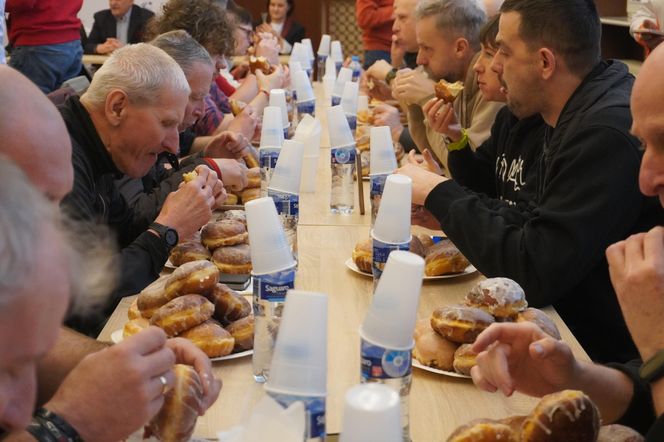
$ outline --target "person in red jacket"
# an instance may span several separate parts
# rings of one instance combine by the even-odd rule
[[[60,87],[63,82],[79,74],[82,67],[82,48],[80,38],[81,23],[77,16],[82,4],[82,0],[6,0],[6,11],[9,15],[8,24],[8,36],[10,45],[13,49],[11,53],[10,66],[21,72],[33,81],[44,93],[48,93]]]
[[[391,62],[390,52],[392,40],[393,8],[393,0],[356,0],[356,17],[358,25],[362,31],[362,37],[364,49],[364,68],[366,69],[378,60],[382,59]]]

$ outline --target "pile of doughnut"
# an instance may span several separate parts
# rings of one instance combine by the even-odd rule
[[[482,419],[474,420],[456,429],[447,440],[447,442],[641,442],[645,439],[632,429],[619,425],[609,425],[600,427],[601,418],[597,407],[583,392],[575,390],[565,390],[544,396],[528,416],[513,416],[500,420]]]
[[[469,262],[458,249],[450,240],[445,238],[436,243],[433,240],[429,235],[422,233],[413,233],[409,247],[409,251],[418,255],[425,259],[425,276],[439,276],[460,273],[464,271],[470,264]],[[360,271],[367,273],[372,273],[373,245],[371,238],[359,241],[355,246],[352,253],[352,257],[353,261]]]
[[[241,190],[237,191],[226,186],[227,198],[225,202],[226,205],[231,205],[244,204],[252,200],[260,197],[261,176],[259,167],[254,167],[247,170],[248,185]]]
[[[161,327],[169,337],[179,336],[190,340],[211,358],[224,356],[253,348],[253,339],[254,319],[250,302],[224,284],[219,283],[219,269],[212,262],[205,260],[198,260],[182,264],[170,275],[163,276],[144,289],[128,310],[128,320],[123,329],[123,338],[128,337],[151,325]]]
[[[495,322],[529,321],[537,324],[543,331],[556,339],[560,339],[560,334],[554,322],[543,311],[528,307],[523,289],[513,280],[506,278],[490,278],[480,282],[464,297],[464,303],[444,306],[435,310],[430,318],[418,320],[414,332],[415,346],[412,356],[423,365],[445,371],[452,371],[469,376],[471,367],[475,365],[476,354],[471,350],[471,345],[482,331]]]

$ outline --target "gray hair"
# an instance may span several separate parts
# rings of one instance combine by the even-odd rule
[[[83,96],[86,101],[97,106],[103,106],[109,93],[114,90],[123,90],[133,104],[152,104],[158,102],[163,92],[172,92],[168,89],[174,89],[179,92],[184,92],[189,95],[190,89],[186,78],[182,70],[175,61],[162,50],[146,43],[131,44],[116,50],[95,74],[87,91]]]
[[[161,49],[174,59],[187,76],[190,74],[192,68],[195,63],[200,63],[211,66],[214,69],[214,64],[207,50],[184,30],[174,30],[159,35],[148,43]]]
[[[480,46],[479,37],[480,30],[487,19],[484,9],[476,0],[422,0],[416,5],[415,14],[417,20],[433,16],[436,16],[436,28],[441,31],[452,32],[456,34],[454,38],[461,37],[465,38],[475,50],[479,50]]]

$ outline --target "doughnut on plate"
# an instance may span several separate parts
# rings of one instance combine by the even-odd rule
[[[468,275],[477,272],[477,269],[473,266],[469,264],[464,271],[459,273],[451,274],[436,276],[424,276],[423,280],[427,281],[432,280],[437,280],[453,278]],[[352,271],[359,274],[370,277],[374,276],[370,273],[364,272],[359,269],[354,262],[352,258],[348,258],[345,262],[346,267]]]
[[[472,377],[462,374],[451,371],[447,371],[438,369],[421,364],[417,359],[413,358],[412,361],[412,366],[416,368],[434,373],[451,377],[455,377],[460,378],[469,379]]]

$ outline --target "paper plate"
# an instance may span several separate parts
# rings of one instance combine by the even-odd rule
[[[470,265],[462,272],[454,274],[435,276],[424,276],[422,279],[426,281],[431,280],[437,280],[454,278],[458,277],[463,276],[477,272],[477,270],[474,266]],[[348,258],[345,262],[346,267],[356,273],[369,277],[374,276],[370,273],[367,273],[360,270],[353,261],[352,258]]]
[[[414,358],[412,360],[412,366],[417,368],[423,370],[442,375],[452,377],[462,378],[466,379],[470,379],[471,377],[466,375],[454,372],[446,371],[427,366],[422,364]]]

